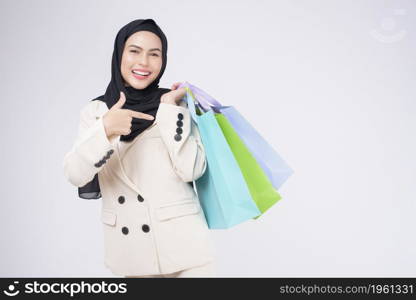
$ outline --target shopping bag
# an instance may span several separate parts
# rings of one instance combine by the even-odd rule
[[[206,111],[211,110],[218,113],[222,113],[227,119],[260,165],[275,188],[275,189],[279,189],[294,172],[293,170],[263,137],[258,132],[233,106],[224,106],[218,101],[199,88],[187,82],[183,84],[188,86],[202,110]]]
[[[272,206],[281,199],[281,196],[273,186],[267,176],[241,139],[225,116],[220,113],[214,113],[216,119],[221,128],[223,134],[226,139],[241,170],[252,197],[262,214],[263,214]],[[192,90],[190,95],[193,96]],[[199,105],[197,98],[196,101]]]
[[[205,151],[207,166],[203,175],[195,181],[196,190],[209,227],[211,229],[226,229],[258,216],[261,214],[251,195],[239,166],[224,136],[213,111],[209,111],[205,113],[199,110],[200,115],[196,114],[195,104],[188,88],[184,99],[187,103],[192,119],[197,125]]]
[[[218,122],[230,148],[231,149],[243,175],[252,197],[262,214],[263,214],[272,206],[281,199],[281,196],[273,186],[269,179],[256,160],[225,116],[219,113],[214,115]],[[257,216],[256,219],[261,216]]]

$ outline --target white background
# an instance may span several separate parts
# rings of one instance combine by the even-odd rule
[[[200,87],[225,104],[235,106],[262,134],[294,170],[294,174],[280,189],[283,199],[258,220],[251,220],[228,230],[211,231],[216,244],[218,276],[267,277],[416,276],[415,204],[416,152],[415,134],[416,118],[415,2],[405,1],[98,1],[21,1],[1,0],[0,5],[1,63],[1,138],[0,159],[2,192],[0,214],[1,241],[0,258],[0,276],[44,276],[53,277],[76,276],[113,276],[103,263],[103,240],[100,216],[101,202],[78,199],[76,188],[64,179],[62,163],[65,153],[69,151],[76,137],[80,110],[88,101],[104,93],[110,78],[111,58],[115,35],[122,26],[135,19],[154,18],[167,36],[169,45],[167,68],[159,86],[169,88],[174,82],[186,80]]]

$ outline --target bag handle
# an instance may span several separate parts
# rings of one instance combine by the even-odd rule
[[[180,88],[181,87],[185,87],[186,91],[186,93],[184,97],[181,99],[187,102],[187,105],[190,112],[192,119],[196,122],[194,123],[198,124],[195,107],[194,98],[190,89],[186,84],[181,84]]]
[[[223,107],[221,103],[209,95],[201,89],[187,82],[180,84],[179,88],[182,87],[186,87],[190,89],[194,96],[194,97],[197,101],[204,112],[211,110],[216,111],[214,112],[220,113],[220,108],[222,108]]]

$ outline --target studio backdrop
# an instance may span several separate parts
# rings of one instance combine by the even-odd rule
[[[216,245],[218,276],[255,277],[416,276],[416,243],[414,232],[416,225],[416,167],[415,36],[416,4],[412,1],[272,1],[54,1],[2,0],[0,4],[1,124],[0,184],[2,192],[0,214],[0,277],[18,277],[113,276],[103,263],[104,248],[100,200],[83,200],[78,197],[77,189],[65,179],[62,166],[63,157],[71,148],[76,138],[81,110],[91,99],[103,94],[111,76],[111,57],[115,35],[121,26],[135,19],[152,18],[162,27],[169,40],[168,62],[160,87],[170,88],[173,83],[187,81],[201,88],[223,104],[233,106],[243,115],[295,171],[278,191],[282,198],[262,216],[225,230],[210,230]]]

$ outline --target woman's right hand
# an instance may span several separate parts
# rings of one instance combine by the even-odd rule
[[[123,109],[121,108],[124,104],[126,100],[124,92],[120,92],[120,97],[117,103],[113,105],[109,111],[103,116],[103,120],[106,134],[108,139],[121,135],[126,135],[130,134],[132,124],[131,124],[133,117],[136,118],[149,120],[153,120],[155,118],[151,115],[134,111],[135,110]]]

